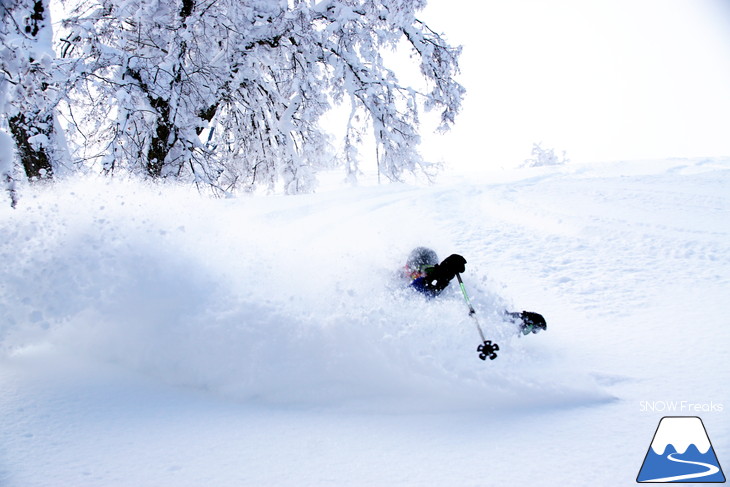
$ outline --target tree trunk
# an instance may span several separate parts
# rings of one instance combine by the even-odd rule
[[[8,119],[10,129],[17,148],[21,163],[29,180],[52,179],[53,171],[48,151],[54,136],[54,122],[52,116],[45,116],[38,120],[38,114],[29,120],[25,114],[21,113]],[[45,136],[46,144],[35,144],[30,141],[31,137],[40,135]]]
[[[159,98],[152,99],[152,106],[157,109],[159,116],[156,126],[155,132],[150,144],[147,161],[147,169],[148,175],[154,178],[158,178],[162,176],[165,160],[176,140],[174,123],[170,119],[170,106],[168,102]],[[173,134],[172,140],[170,135]]]
[[[17,150],[20,161],[29,180],[51,179],[53,175],[52,160],[54,153],[53,146],[55,142],[54,117],[51,111],[46,109],[45,91],[48,87],[47,81],[48,75],[43,68],[37,65],[34,58],[37,53],[50,50],[50,36],[41,34],[51,30],[48,7],[48,0],[27,0],[11,6],[21,17],[25,17],[25,26],[14,25],[21,28],[25,41],[14,48],[11,54],[18,57],[20,69],[9,73],[11,77],[17,77],[17,81],[22,88],[19,92],[23,94],[12,103],[18,114],[7,117],[8,125]]]

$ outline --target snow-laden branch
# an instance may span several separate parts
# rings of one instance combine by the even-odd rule
[[[105,172],[124,170],[156,178],[181,178],[218,188],[245,189],[282,184],[288,193],[312,190],[316,168],[333,166],[335,158],[319,119],[336,104],[349,99],[353,106],[345,137],[344,163],[351,178],[358,174],[357,145],[361,144],[368,123],[377,146],[379,171],[388,179],[399,180],[403,173],[427,168],[418,153],[420,109],[441,109],[441,129],[449,128],[460,108],[464,90],[455,80],[460,52],[414,16],[426,1],[382,0],[267,1],[263,0],[157,0],[77,0],[66,3],[69,13],[62,23],[58,44],[60,56],[49,64],[46,95],[54,110],[61,100],[68,113],[64,119],[75,161],[82,167],[98,165]],[[399,83],[396,66],[388,66],[381,52],[401,45],[405,39],[420,61],[420,71],[430,87],[426,93]],[[18,70],[6,63],[1,68],[13,74]]]

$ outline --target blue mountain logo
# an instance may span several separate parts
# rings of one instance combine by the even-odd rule
[[[708,436],[704,425],[699,417],[664,417],[660,421],[637,478],[636,482],[658,483],[681,482],[714,483],[724,483],[726,480]]]

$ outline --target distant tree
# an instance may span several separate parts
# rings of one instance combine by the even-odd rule
[[[542,147],[541,143],[534,143],[531,154],[534,157],[524,160],[524,166],[531,167],[559,165],[565,164],[570,161],[566,157],[566,152],[563,151],[561,159],[557,156],[552,148],[546,149]]]
[[[288,194],[312,189],[315,168],[332,163],[326,134],[319,124],[320,117],[336,103],[350,102],[351,108],[345,139],[345,165],[351,177],[359,172],[356,147],[368,125],[372,128],[379,158],[378,170],[392,181],[425,166],[417,151],[419,109],[441,109],[441,129],[448,129],[460,108],[464,90],[455,80],[460,52],[414,16],[426,5],[423,0],[78,0],[65,22],[60,51],[65,60],[77,60],[70,78],[76,83],[68,99],[67,124],[80,160],[101,164],[103,171],[130,170],[155,178],[187,178],[224,191],[234,188],[272,187],[282,180]],[[396,48],[405,41],[420,60],[420,72],[431,88],[425,93],[401,84],[383,59],[383,50]]]
[[[14,209],[17,203],[15,187],[15,182],[13,176],[13,168],[14,164],[13,157],[13,149],[14,143],[11,137],[0,127],[0,183],[7,192],[10,197],[11,205]],[[6,94],[7,82],[5,75],[0,72],[0,107],[4,107]],[[5,40],[4,36],[0,35],[0,42]]]
[[[48,0],[3,0],[0,4],[1,21],[0,28],[0,72],[4,101],[1,113],[5,124],[11,135],[21,164],[27,177],[32,180],[51,179],[58,156],[58,136],[54,116],[58,95],[53,50],[51,44],[52,36]],[[7,170],[3,177],[10,184],[12,177]]]

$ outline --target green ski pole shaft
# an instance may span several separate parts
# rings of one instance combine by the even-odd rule
[[[463,282],[459,273],[455,273],[457,278],[465,300],[469,308],[470,316],[474,319],[477,329],[482,340],[482,344],[477,347],[477,351],[480,359],[485,360],[488,358],[493,361],[497,356],[496,352],[499,350],[499,346],[491,341],[486,339],[478,320],[476,316],[476,313],[470,301]]]
[[[471,303],[464,284],[462,279],[459,273],[455,273],[457,278],[463,295],[466,302],[469,308],[470,315],[475,321],[476,326],[480,336],[483,343],[486,339],[478,320],[476,316],[476,313]]]

